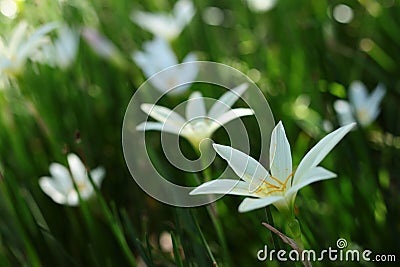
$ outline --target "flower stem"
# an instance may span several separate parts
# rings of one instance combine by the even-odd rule
[[[278,237],[278,235],[274,234],[271,232],[272,241],[272,245],[275,250],[278,251],[282,249],[281,242]],[[267,224],[273,227],[274,227],[274,222],[270,206],[265,207],[266,215]],[[281,266],[288,266],[290,265],[286,262],[282,261],[281,263],[280,261]]]
[[[206,249],[209,256],[212,261],[214,266],[218,266],[217,262],[209,246],[201,229],[198,223],[196,216],[195,217],[192,211],[190,211],[190,213],[195,224],[197,231],[198,231],[204,246],[205,246]]]
[[[303,245],[301,237],[302,237],[302,234],[299,221],[295,218],[294,217],[288,221],[286,225],[286,232],[293,238],[300,248],[303,248]]]
[[[266,206],[268,207],[265,207],[266,215],[266,219],[268,224],[272,226],[274,226],[274,222],[270,208],[270,206]],[[272,245],[275,250],[281,250],[278,237],[275,234],[274,236],[271,232],[272,241]]]
[[[218,214],[217,207],[215,202],[211,202],[210,205],[207,205],[206,208],[209,216],[211,220],[215,231],[219,240],[224,256],[227,266],[231,266],[231,261],[229,251],[227,245],[225,236],[222,225],[219,219]],[[203,180],[204,182],[209,181],[212,179],[212,172],[211,168],[206,167],[206,162],[204,161],[205,155],[208,155],[210,147],[203,146],[203,157],[199,150],[197,150],[198,154],[203,160],[201,160],[202,168],[202,174]]]

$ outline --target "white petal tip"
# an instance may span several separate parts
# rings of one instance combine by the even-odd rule
[[[218,152],[218,150],[220,150],[224,148],[226,146],[214,143],[212,145],[214,149]]]
[[[249,83],[245,82],[247,83],[243,83],[238,86],[235,88],[234,87],[235,91],[237,91],[242,92],[238,94],[240,94],[247,90],[249,86]]]
[[[140,105],[140,107],[142,111],[148,114],[148,112],[149,114],[153,106],[152,104],[151,104],[144,103]]]
[[[189,195],[198,195],[201,193],[198,193],[197,188],[189,192]]]
[[[350,123],[346,125],[345,126],[345,127],[349,127],[350,129],[354,129],[352,128],[356,127],[357,123],[355,122],[351,122],[353,123]]]
[[[189,99],[192,99],[201,98],[202,96],[201,92],[197,91],[193,92],[190,96]]]
[[[144,131],[147,129],[145,127],[146,123],[147,122],[142,122],[144,123],[140,123],[140,124],[136,126],[136,131]]]

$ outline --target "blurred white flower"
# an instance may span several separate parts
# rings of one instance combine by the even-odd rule
[[[253,198],[245,198],[239,207],[239,212],[244,212],[267,206],[273,204],[280,211],[286,214],[292,214],[296,195],[300,189],[314,182],[336,177],[336,174],[322,167],[317,166],[337,144],[355,125],[354,123],[342,127],[327,135],[314,146],[304,157],[301,161],[296,170],[292,170],[292,159],[290,146],[283,126],[280,121],[272,132],[270,147],[270,169],[268,171],[256,160],[240,151],[230,147],[214,144],[214,148],[219,155],[228,162],[229,165],[233,170],[242,180],[227,179],[219,179],[210,181],[203,184],[191,191],[190,195],[203,194],[227,194],[248,196]]]
[[[268,11],[275,7],[277,0],[246,0],[248,6],[250,10],[256,13],[259,13]]]
[[[254,114],[253,110],[248,108],[241,108],[231,109],[231,107],[246,90],[248,86],[247,84],[242,84],[233,89],[228,91],[217,100],[207,113],[204,100],[200,92],[193,92],[187,102],[185,113],[186,119],[176,112],[165,107],[149,104],[142,104],[141,109],[150,116],[160,122],[152,122],[146,121],[140,124],[135,128],[139,131],[154,130],[167,132],[183,136],[197,149],[203,139],[210,138],[214,131],[223,125],[237,118]]]
[[[352,21],[354,14],[352,8],[348,6],[343,4],[339,4],[334,7],[332,13],[334,19],[339,22],[345,24],[349,23]]]
[[[39,184],[42,190],[57,203],[70,206],[75,206],[79,205],[79,199],[77,189],[78,189],[80,197],[85,200],[91,197],[94,193],[94,189],[89,179],[87,171],[85,166],[76,154],[70,153],[67,157],[69,168],[66,167],[58,163],[51,163],[49,169],[51,177],[41,177],[39,180]],[[97,187],[100,187],[102,181],[105,175],[105,171],[103,167],[98,167],[90,172],[90,176]]]
[[[188,0],[179,0],[174,6],[172,13],[166,13],[162,12],[158,13],[154,13],[139,11],[135,11],[131,14],[131,18],[133,22],[134,22],[144,29],[152,33],[156,36],[161,37],[167,40],[171,40],[176,38],[181,33],[183,29],[191,20],[195,13],[195,8],[192,2]]]
[[[96,29],[89,27],[84,27],[82,30],[82,35],[84,39],[96,54],[104,59],[108,60],[117,66],[122,68],[126,68],[126,62],[124,58],[117,47],[108,39],[96,30]]]
[[[338,115],[339,123],[342,125],[357,121],[360,125],[364,127],[369,125],[376,119],[380,112],[379,106],[385,94],[386,90],[383,85],[379,84],[372,93],[368,96],[368,91],[363,83],[359,81],[355,81],[351,83],[349,91],[349,102],[342,100],[337,100],[334,104],[334,108]]]
[[[19,10],[19,8],[17,2],[16,4],[17,0],[0,0],[0,13],[10,19],[15,19]]]
[[[149,78],[155,74],[159,73],[149,81],[155,88],[164,93],[178,85],[193,81],[196,77],[198,73],[198,68],[196,64],[182,64],[165,72],[158,73],[167,68],[178,64],[177,58],[169,44],[164,39],[156,37],[154,40],[144,43],[144,51],[132,52],[132,58],[137,65],[141,68],[147,78]],[[195,53],[190,53],[183,59],[183,63],[192,62],[197,60]],[[189,88],[190,84],[184,85],[171,91],[171,93],[179,94]]]
[[[173,243],[172,239],[171,234],[165,231],[163,231],[160,235],[159,239],[159,243],[162,251],[165,252],[169,253],[173,252]]]
[[[59,25],[56,23],[49,23],[42,26],[37,29],[31,34],[29,34],[28,25],[25,21],[22,21],[14,28],[10,37],[6,42],[4,39],[0,38],[0,76],[5,75],[11,77],[19,75],[23,71],[26,61],[32,57],[37,52],[39,47],[49,41],[47,34]]]
[[[34,59],[44,64],[54,67],[59,67],[62,69],[66,69],[72,64],[76,57],[79,45],[79,32],[71,28],[64,24],[59,29],[58,34],[58,38],[54,42],[50,42],[42,46],[40,50],[35,55]]]

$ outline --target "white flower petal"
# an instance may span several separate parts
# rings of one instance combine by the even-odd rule
[[[326,156],[338,143],[355,125],[354,123],[341,127],[327,135],[316,144],[305,156],[300,163],[295,173],[293,180],[293,186],[302,183],[309,178],[306,175],[309,171],[317,166]]]
[[[223,125],[237,118],[239,118],[245,116],[253,115],[254,113],[255,112],[251,109],[247,108],[238,108],[236,109],[232,109],[226,112],[217,118],[216,117],[215,121],[218,125],[217,129],[218,128],[222,125]]]
[[[102,167],[97,167],[97,168],[92,170],[90,173],[91,177],[93,181],[97,186],[97,187],[101,187],[100,186],[105,176],[105,169]]]
[[[355,120],[353,116],[353,111],[350,105],[347,101],[341,100],[336,100],[333,106],[335,110],[338,115],[338,119],[341,126],[347,125],[347,124],[355,122]]]
[[[381,84],[379,84],[369,97],[366,104],[365,104],[368,109],[371,123],[373,121],[374,121],[379,114],[379,106],[386,92],[386,91],[385,87]]]
[[[72,188],[73,188],[73,185],[70,173],[68,169],[64,166],[58,163],[51,163],[49,167],[49,170],[52,177],[53,177],[54,183],[58,185],[57,188],[62,192],[65,194]]]
[[[171,40],[176,38],[180,34],[183,29],[190,21],[195,13],[195,8],[191,1],[183,0],[179,0],[175,5],[172,13],[153,13],[138,11],[134,12],[131,16],[132,21],[139,25],[141,27],[151,32],[155,35],[163,38],[167,40]]]
[[[281,121],[280,121],[273,130],[271,135],[270,152],[270,171],[272,176],[279,180],[283,183],[285,183],[286,179],[291,175],[292,171],[292,162],[291,151],[289,143],[287,138],[285,132],[283,125]]]
[[[293,186],[287,191],[286,195],[296,194],[296,192],[300,190],[302,188],[312,183],[319,181],[334,178],[338,176],[334,173],[322,167],[314,167],[304,174],[305,178],[300,182],[296,183],[297,184]]]
[[[187,121],[190,121],[196,118],[204,118],[206,115],[206,110],[204,100],[201,93],[199,92],[193,92],[190,96],[187,102],[186,107],[186,117]]]
[[[218,180],[213,180],[200,185],[195,189],[190,192],[190,195],[207,194],[229,194],[233,195],[252,196],[256,196],[248,191],[248,183],[239,180],[227,179],[216,179]]]
[[[141,109],[147,114],[153,118],[163,123],[179,128],[179,129],[183,127],[186,121],[185,120],[182,116],[175,112],[165,107],[149,104],[141,104]]]
[[[248,87],[248,83],[244,83],[240,85],[230,90],[229,90],[220,97],[214,104],[211,108],[208,114],[209,117],[213,118],[217,118],[223,114],[231,108],[231,107],[240,97],[247,89]]]
[[[377,86],[370,96],[368,100],[368,106],[373,105],[379,105],[379,104],[382,100],[386,92],[386,88],[382,84],[378,84]]]
[[[39,180],[39,185],[43,192],[47,194],[49,197],[53,199],[53,201],[59,204],[66,204],[67,200],[66,194],[69,194],[65,190],[59,183],[55,182],[53,178],[47,177],[41,177]]]
[[[173,13],[175,17],[176,21],[176,22],[180,27],[182,30],[184,26],[190,22],[195,13],[195,9],[193,4],[191,1],[185,0],[181,0],[177,2],[176,3],[173,9]]]
[[[132,13],[131,18],[133,22],[134,22],[142,28],[152,33],[156,36],[161,37],[167,40],[171,40],[175,38],[180,34],[181,30],[179,26],[171,15],[167,14],[159,13],[152,13],[139,11],[135,11],[137,12]]]
[[[67,155],[67,158],[71,173],[72,173],[73,178],[76,183],[81,183],[87,181],[88,181],[87,171],[85,166],[80,159],[76,154],[71,153]]]
[[[103,35],[95,29],[93,28],[87,27],[83,27],[82,30],[82,35],[83,37],[94,52],[101,57],[109,60],[115,58],[119,57],[119,51],[115,44],[110,41],[107,37]]]
[[[132,58],[135,62],[143,71],[147,78],[149,78],[153,75],[167,68],[177,64],[178,62],[176,57],[170,46],[164,39],[156,37],[151,41],[143,43],[144,50],[143,52],[139,51],[133,53]]]
[[[135,51],[137,52],[133,52],[131,56],[133,61],[140,67],[147,78],[151,76],[155,73],[157,72],[155,68],[155,65],[151,64],[150,63],[145,53],[140,51]]]
[[[71,190],[69,194],[67,196],[66,203],[64,203],[70,206],[78,206],[79,204],[79,199],[77,191],[74,189],[75,190]],[[82,199],[86,199],[84,198],[81,196]]]
[[[358,81],[353,81],[350,85],[349,93],[349,97],[348,95],[350,101],[355,108],[355,109],[359,109],[363,107],[366,103],[368,96],[367,90],[365,86],[362,82]]]
[[[177,58],[168,42],[162,38],[156,37],[152,41],[144,43],[144,48],[147,55],[149,57],[148,62],[150,64],[156,64],[157,68],[157,72],[174,65],[178,64]]]
[[[183,64],[177,65],[178,63],[177,57],[167,41],[162,38],[156,37],[152,41],[144,43],[144,51],[140,53],[140,51],[132,53],[132,59],[142,70],[147,78],[150,78],[149,81],[156,89],[164,93],[169,92],[172,94],[178,94],[184,92],[190,85],[190,83],[194,81],[199,71],[196,63],[197,57],[194,53],[189,53],[182,61],[186,63],[191,62],[191,64]],[[174,88],[174,90],[169,90]]]
[[[188,53],[182,61],[184,63],[192,62],[197,61],[197,55],[195,53],[191,52],[192,53]],[[189,65],[196,66],[196,64],[186,64]],[[184,66],[183,64],[182,66]]]
[[[23,21],[19,23],[13,30],[12,36],[11,36],[8,44],[8,48],[9,48],[8,52],[10,55],[14,55],[18,53],[18,50],[21,44],[23,44],[23,40],[25,36],[27,31],[28,25],[26,21]]]
[[[238,211],[241,212],[245,212],[260,208],[265,207],[269,205],[279,201],[284,200],[284,198],[280,196],[267,196],[269,197],[261,198],[245,198],[241,203],[239,206]]]
[[[240,151],[235,149],[228,146],[224,146],[216,144],[213,144],[213,146],[216,151],[221,157],[227,161],[229,165],[234,171],[237,175],[249,184],[248,192],[254,192],[262,183],[266,177],[270,177],[268,171],[257,161],[251,157]]]
[[[179,135],[181,130],[179,127],[174,127],[176,126],[172,125],[156,122],[145,121],[145,122],[139,124],[136,128],[137,131],[146,131],[153,130],[166,132],[174,134]],[[185,126],[182,130],[182,131],[187,128]]]
[[[59,23],[49,23],[42,26],[35,31],[22,46],[22,47],[19,48],[18,55],[19,60],[24,60],[35,52],[38,47],[46,41],[46,34],[47,34],[58,27],[59,27]]]

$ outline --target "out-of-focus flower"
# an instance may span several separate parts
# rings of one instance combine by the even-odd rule
[[[277,0],[246,0],[248,6],[250,10],[256,13],[259,13],[268,11],[275,7]]]
[[[177,58],[169,44],[163,38],[155,38],[154,40],[144,43],[144,51],[137,51],[132,54],[132,58],[137,65],[141,68],[147,78],[149,78],[155,74],[159,73],[149,81],[155,88],[164,93],[178,85],[193,81],[196,77],[198,73],[198,66],[195,64],[182,64],[165,72],[158,73],[167,68],[178,64]],[[190,84],[186,85],[183,85],[171,91],[172,94],[178,94],[183,92],[189,88]],[[190,53],[183,59],[183,63],[192,62],[197,60],[195,53]]]
[[[134,22],[144,29],[152,33],[156,36],[161,37],[167,40],[171,40],[176,38],[181,33],[183,29],[191,20],[195,13],[195,8],[192,2],[188,0],[179,0],[174,6],[172,13],[152,13],[140,11],[134,11],[131,16],[132,21]]]
[[[308,152],[301,161],[296,170],[292,171],[292,159],[290,146],[283,126],[280,121],[272,132],[270,147],[270,169],[268,171],[256,160],[240,151],[230,147],[213,144],[214,148],[219,155],[227,161],[229,165],[242,180],[226,179],[219,179],[210,181],[203,184],[191,191],[190,195],[203,194],[227,194],[247,196],[253,198],[245,198],[239,207],[239,212],[244,212],[267,206],[272,204],[280,211],[286,214],[293,215],[294,203],[297,192],[302,188],[314,182],[336,177],[336,174],[322,167],[317,166],[337,144],[355,125],[354,123],[342,127],[327,135]]]
[[[58,26],[58,23],[49,23],[42,26],[37,29],[31,34],[29,34],[28,25],[24,20],[18,24],[13,30],[10,38],[6,41],[0,38],[0,75],[4,75],[13,77],[18,75],[22,72],[26,62],[29,59],[36,53],[39,47],[49,41],[47,34]]]
[[[352,8],[348,6],[343,4],[339,4],[334,7],[332,13],[334,19],[340,23],[346,24],[351,22],[353,18],[354,14]]]
[[[254,114],[253,110],[248,108],[241,108],[231,109],[231,107],[246,90],[249,85],[243,84],[227,92],[218,99],[207,113],[203,97],[200,92],[196,92],[192,93],[187,103],[186,110],[186,119],[179,114],[165,107],[149,104],[142,104],[141,109],[150,116],[160,122],[150,122],[146,121],[138,125],[136,129],[140,131],[153,130],[168,132],[185,137],[197,150],[202,140],[210,138],[214,131],[223,125],[237,118]]]
[[[50,42],[42,46],[33,59],[42,63],[43,64],[47,64],[53,67],[60,67],[61,69],[65,69],[69,67],[73,62],[75,60],[78,49],[79,43],[79,31],[72,29],[66,25],[62,25],[59,29],[58,34],[58,38],[54,42]]]
[[[338,115],[339,123],[342,125],[357,121],[361,126],[365,127],[372,123],[376,119],[380,112],[379,106],[385,94],[386,90],[383,85],[379,84],[372,93],[368,96],[368,91],[363,83],[359,81],[355,81],[351,83],[349,91],[349,102],[342,100],[337,100],[334,104],[334,108]]]
[[[171,234],[165,231],[163,232],[162,232],[159,239],[159,243],[162,250],[164,252],[170,253],[173,252],[173,243],[172,239]]]
[[[51,163],[49,169],[51,177],[41,177],[39,180],[39,184],[42,190],[57,203],[70,206],[75,206],[79,205],[78,191],[82,200],[89,199],[94,193],[94,189],[89,179],[87,171],[85,166],[76,154],[70,153],[67,157],[69,168],[66,167],[58,163]],[[100,187],[102,181],[105,175],[105,171],[103,167],[98,167],[90,172],[90,176],[97,187]]]
[[[127,63],[117,47],[108,39],[100,33],[95,29],[90,27],[84,27],[82,30],[82,35],[84,39],[89,45],[97,55],[111,62],[117,66],[123,68],[127,67]]]
[[[0,0],[0,13],[10,19],[15,19],[19,11],[19,5],[17,4],[17,0]]]

